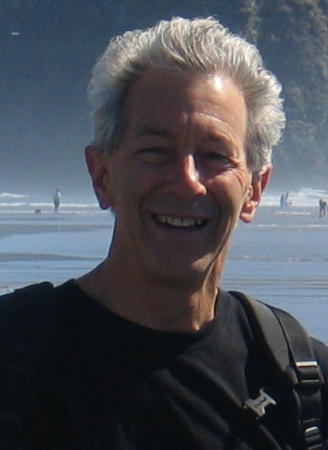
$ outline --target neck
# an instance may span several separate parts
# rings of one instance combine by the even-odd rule
[[[217,277],[208,277],[202,282],[197,283],[188,281],[184,282],[178,282],[164,283],[160,280],[151,280],[134,272],[129,275],[124,271],[118,269],[119,265],[113,263],[109,258],[94,270],[77,281],[78,285],[87,293],[97,301],[103,304],[117,314],[140,325],[159,330],[172,332],[197,331],[214,318],[217,293]]]

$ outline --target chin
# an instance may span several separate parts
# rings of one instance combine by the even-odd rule
[[[174,263],[166,265],[162,265],[156,269],[156,278],[160,279],[164,282],[171,284],[179,284],[181,287],[181,283],[199,284],[205,281],[206,278],[211,269],[208,264],[203,261],[195,261],[197,262],[178,264]],[[152,272],[154,273],[155,266],[152,266]]]

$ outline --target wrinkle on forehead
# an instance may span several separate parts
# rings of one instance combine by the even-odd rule
[[[181,74],[173,76],[152,71],[143,75],[132,87],[126,100],[126,113],[128,121],[124,130],[133,133],[135,137],[156,136],[165,138],[173,136],[177,133],[181,133],[181,125],[187,132],[192,125],[206,123],[212,134],[228,134],[232,136],[246,136],[246,107],[243,93],[229,76],[222,74],[218,74],[206,77],[198,77]]]

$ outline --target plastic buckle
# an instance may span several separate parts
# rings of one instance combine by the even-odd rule
[[[305,385],[320,385],[321,383],[321,379],[319,366],[317,362],[318,361],[303,361],[299,362],[295,362],[296,367],[297,371],[297,375],[300,383],[304,384]]]
[[[255,414],[257,420],[266,414],[266,408],[271,405],[274,406],[276,405],[276,401],[268,394],[263,390],[265,389],[260,389],[260,395],[255,399],[249,399],[245,401],[244,406],[243,404],[244,409],[247,409],[251,411]]]

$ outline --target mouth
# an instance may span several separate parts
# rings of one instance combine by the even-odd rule
[[[187,218],[181,218],[163,215],[160,215],[154,214],[153,217],[156,222],[164,226],[173,228],[186,229],[190,229],[201,228],[205,226],[208,222],[209,221],[205,219]]]

